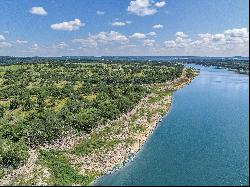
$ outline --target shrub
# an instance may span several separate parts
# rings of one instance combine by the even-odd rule
[[[88,185],[95,177],[95,175],[87,175],[83,176],[79,174],[79,171],[71,166],[68,160],[64,154],[60,152],[52,150],[49,151],[41,150],[39,156],[39,158],[42,164],[47,166],[49,169],[52,175],[50,181],[51,184],[54,185],[62,186],[75,184]]]
[[[14,99],[10,101],[10,105],[9,108],[10,110],[14,110],[18,108],[19,104],[17,100],[15,99]]]
[[[28,148],[24,142],[24,141],[13,142],[9,140],[0,139],[0,165],[4,167],[12,167],[16,168],[16,167],[24,162],[28,157]]]
[[[8,122],[10,121],[4,120],[1,122],[0,123],[0,136],[1,138],[11,140],[12,142],[16,142],[20,141],[23,137],[25,137],[26,128],[23,123],[19,122],[13,123]]]
[[[0,105],[0,117],[1,119],[4,115],[4,107]]]
[[[103,118],[112,120],[116,118],[120,113],[120,112],[117,106],[116,106],[112,100],[106,100],[104,101],[100,101],[99,105],[98,106],[99,112],[99,116],[103,117]]]
[[[90,108],[88,109],[82,110],[81,112],[71,117],[74,117],[73,127],[79,130],[83,130],[87,132],[89,132],[98,125],[99,120],[98,113],[97,109],[95,108]]]
[[[64,131],[64,125],[60,121],[55,113],[49,110],[47,110],[42,112],[38,113],[37,112],[30,116],[25,120],[25,123],[27,127],[27,139],[28,144],[32,146],[36,146],[44,143],[48,143],[62,136]]]

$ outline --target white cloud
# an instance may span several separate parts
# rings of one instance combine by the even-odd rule
[[[208,45],[225,44],[223,45],[230,44],[235,44],[233,45],[240,44],[245,44],[249,42],[249,31],[245,28],[238,29],[234,28],[234,29],[225,30],[223,33],[213,34],[208,33],[204,34],[198,34],[199,38],[196,42],[196,44],[199,43],[202,45]]]
[[[134,33],[134,34],[130,36],[130,38],[139,39],[145,39],[146,37],[146,35],[142,33]]]
[[[180,43],[184,41],[184,39],[180,37],[177,37],[176,40],[176,42]]]
[[[192,40],[188,38],[185,38],[177,37],[175,41],[176,43],[176,47],[180,48],[184,48],[189,47]]]
[[[69,47],[69,45],[64,42],[61,42],[53,46],[53,48],[62,49]]]
[[[36,43],[32,45],[31,49],[34,50],[38,50],[39,49],[39,45]]]
[[[0,48],[5,48],[12,47],[12,44],[4,41],[1,42],[0,40]]]
[[[234,28],[235,29],[231,29],[227,30],[224,32],[225,38],[226,43],[249,43],[249,32],[247,28],[242,28],[238,29]]]
[[[80,43],[82,48],[96,48],[98,45],[97,41],[94,39],[90,37],[86,39],[80,39],[82,38],[78,39],[73,39],[72,42],[76,43]]]
[[[174,40],[166,41],[164,43],[165,47],[168,48],[176,49],[181,48],[186,48],[191,47],[192,40],[189,38],[187,37],[189,36],[182,32],[178,32],[175,34],[176,38],[174,42]]]
[[[183,32],[177,32],[176,35],[176,37],[179,37],[184,38],[189,36],[187,35]]]
[[[225,39],[225,35],[223,34],[217,34],[213,35],[208,33],[204,33],[206,34],[201,34],[197,35],[201,38],[199,40],[200,42],[205,44],[211,42],[211,41],[216,42],[223,41]]]
[[[120,46],[123,48],[135,48],[137,46],[133,44],[129,44],[131,45],[126,45]]]
[[[123,22],[121,21],[117,21],[120,19],[115,19],[117,20],[113,22],[112,25],[113,26],[119,26],[117,27],[125,26],[132,23],[131,21],[127,21]]]
[[[212,38],[212,34],[208,33],[204,33],[206,34],[199,34],[197,35],[201,38]]]
[[[114,31],[109,31],[111,32],[101,32],[97,34],[93,35],[89,34],[88,38],[81,38],[72,40],[72,42],[76,43],[80,43],[84,48],[95,48],[99,45],[97,44],[113,44],[118,43],[123,44],[128,43],[129,39],[124,35],[118,32]]]
[[[163,25],[159,24],[155,25],[151,27],[155,29],[160,29],[164,27]]]
[[[165,41],[164,43],[166,48],[175,48],[176,46],[176,45],[175,41],[171,40],[172,41]]]
[[[160,8],[164,6],[165,6],[166,2],[164,1],[159,1],[161,2],[157,2],[156,1],[155,6]]]
[[[156,33],[154,32],[150,32],[148,33],[147,34],[147,35],[152,36],[156,36]]]
[[[6,38],[2,35],[0,35],[0,41],[4,41],[5,39]]]
[[[195,41],[189,42],[188,49],[193,49],[193,52],[197,53],[199,52],[204,54],[208,54],[209,53],[213,55],[215,54],[218,55],[226,55],[230,54],[247,55],[248,52],[249,54],[249,32],[247,28],[242,28],[238,29],[234,28],[234,29],[225,30],[224,32],[220,33],[213,34],[209,33],[202,34],[198,34],[199,38]]]
[[[153,47],[155,43],[155,40],[150,39],[146,39],[145,41],[144,39],[144,44],[143,45],[147,47]]]
[[[230,29],[225,31],[224,34],[230,37],[235,37],[248,38],[249,36],[249,30],[248,32],[247,28],[243,28],[239,29],[233,28],[235,29]]]
[[[128,38],[124,35],[121,34],[121,33],[114,31],[110,31],[109,33],[107,32],[100,32],[99,34],[90,36],[91,37],[96,40],[100,42],[104,42],[102,43],[109,42],[113,42],[111,41],[118,42],[122,42],[120,43],[127,42],[128,40]]]
[[[71,31],[74,31],[79,29],[80,27],[85,26],[85,23],[81,23],[81,20],[79,19],[74,19],[76,20],[65,22],[53,24],[51,26],[52,29],[55,30]]]
[[[115,31],[92,33],[87,35],[86,37],[73,39],[71,43],[65,42],[56,43],[49,47],[41,46],[36,44],[18,45],[18,43],[25,43],[25,41],[20,39],[18,40],[8,41],[8,38],[0,40],[0,53],[4,55],[14,53],[17,51],[20,54],[26,54],[22,51],[26,50],[26,51],[30,50],[30,54],[35,55],[113,55],[188,55],[227,56],[238,55],[247,56],[249,52],[249,32],[247,28],[234,28],[216,33],[206,33],[206,32],[195,35],[188,36],[189,33],[179,32],[173,35],[173,39],[167,39],[167,41],[158,41],[154,40],[157,32],[139,33],[133,33],[129,36],[123,34]],[[120,21],[126,23],[125,19]],[[113,20],[118,22],[121,20]]]
[[[123,22],[116,21],[112,23],[112,26],[117,26],[121,27],[122,26],[126,26],[126,24],[127,23]]]
[[[238,45],[246,43],[245,42],[245,41],[241,39],[243,38],[234,37],[236,38],[232,37],[230,38],[228,38],[225,40],[226,44],[230,45],[234,44],[232,45]]]
[[[127,9],[127,11],[137,15],[140,16],[152,15],[156,13],[157,13],[157,9],[153,7],[153,6],[150,0],[132,0],[130,3],[130,4]]]
[[[28,43],[28,41],[22,40],[16,40],[16,43],[20,44],[24,44]]]
[[[48,14],[46,10],[42,7],[33,7],[30,9],[30,13],[33,14],[45,16]]]
[[[99,15],[104,15],[106,13],[103,11],[98,11],[100,10],[96,11],[96,14]]]
[[[213,37],[213,41],[223,41],[225,39],[225,35],[223,34],[215,34]]]

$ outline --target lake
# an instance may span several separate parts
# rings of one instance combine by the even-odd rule
[[[175,92],[173,102],[169,112],[155,130],[136,157],[124,167],[110,175],[104,176],[96,181],[93,185],[195,185],[249,185],[249,125],[249,76],[235,73],[230,71],[199,66],[193,66],[201,69],[200,75],[194,79],[192,83]]]

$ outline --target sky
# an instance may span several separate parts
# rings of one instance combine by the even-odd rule
[[[249,56],[249,0],[243,0],[128,0],[21,0],[0,0],[0,55],[21,56],[102,56],[100,55],[128,56],[132,55],[145,56],[157,55],[164,56],[170,56],[174,55],[181,56],[189,55],[202,56]]]

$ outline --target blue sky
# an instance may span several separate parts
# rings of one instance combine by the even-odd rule
[[[249,8],[249,4],[248,0],[136,0],[21,0],[1,0],[0,5],[1,9],[0,14],[0,55],[29,56],[93,55],[189,55],[212,56],[232,56],[237,55],[248,56],[249,50]]]

